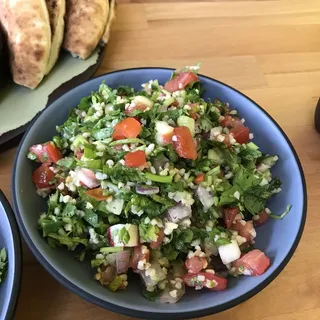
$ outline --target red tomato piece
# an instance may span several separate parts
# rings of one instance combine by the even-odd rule
[[[253,219],[254,225],[258,227],[259,226],[261,226],[268,221],[269,217],[269,214],[265,211],[267,210],[265,210],[261,211],[257,216],[254,216],[259,218],[257,219]]]
[[[208,265],[207,259],[204,257],[199,257],[195,256],[191,258],[187,258],[185,262],[185,265],[188,270],[189,273],[194,273],[192,274],[198,273],[202,270],[206,268]]]
[[[230,138],[228,134],[224,135],[225,138],[223,142],[229,149],[230,145]]]
[[[157,239],[156,241],[152,241],[150,244],[150,248],[155,249],[159,248],[161,245],[165,236],[164,231],[163,229],[160,229],[157,235]]]
[[[101,188],[96,188],[94,189],[88,190],[83,193],[87,194],[90,197],[96,200],[101,201],[106,200],[111,196],[104,196],[103,193],[103,189]]]
[[[33,183],[35,184],[37,189],[51,188],[53,186],[49,183],[52,182],[54,178],[54,174],[53,171],[50,170],[48,165],[43,164],[33,172],[32,179]]]
[[[178,155],[183,158],[195,160],[197,157],[197,150],[196,145],[190,131],[188,127],[182,126],[180,127],[175,127],[174,130],[174,134],[173,139],[172,138],[174,148]],[[176,139],[174,139],[175,135]]]
[[[204,272],[205,274],[206,280],[205,287],[209,288],[210,290],[217,291],[221,291],[226,289],[227,287],[228,281],[226,278],[220,277],[216,275],[209,272]],[[216,283],[214,287],[212,288],[209,287],[213,284],[209,281],[213,281]]]
[[[172,79],[166,82],[164,87],[166,91],[173,92],[182,90],[189,84],[198,81],[198,76],[194,73],[190,71],[186,72],[181,72],[178,74]]]
[[[243,128],[244,126],[244,125],[239,118],[235,117],[231,117],[233,116],[226,114],[228,115],[225,115],[223,120],[220,123],[221,126],[223,127],[234,128],[239,127]]]
[[[149,107],[140,103],[136,103],[134,104],[130,104],[128,108],[125,110],[125,114],[129,115],[135,111],[136,110],[143,111],[147,109]]]
[[[80,160],[82,157],[84,153],[85,152],[81,151],[78,150],[74,152],[75,155],[78,160]]]
[[[238,207],[235,207],[231,208],[223,208],[223,218],[227,228],[229,229],[231,226],[235,218],[239,213],[239,209]]]
[[[199,184],[204,181],[205,177],[206,176],[202,173],[198,175],[197,175],[193,181],[194,183]]]
[[[53,142],[50,141],[43,144],[39,144],[31,146],[29,150],[29,151],[36,155],[38,159],[41,163],[50,163],[54,162],[55,164],[59,159],[63,158],[60,150],[55,146]]]
[[[249,133],[250,135],[249,128],[247,127],[234,127],[230,132],[233,136],[236,141],[241,144],[248,143],[249,141]]]
[[[253,226],[253,222],[252,220],[248,221],[240,220],[236,220],[234,224],[233,222],[230,228],[231,229],[237,231],[239,235],[247,239],[247,241],[251,241],[255,238],[256,234],[255,230]]]
[[[48,142],[46,145],[47,148],[48,158],[50,158],[52,162],[56,163],[56,162],[62,158],[62,155],[60,150],[55,146],[53,142]]]
[[[134,248],[130,261],[130,267],[133,269],[137,269],[138,262],[141,260],[145,259],[147,263],[148,262],[149,262],[150,253],[149,249],[146,248],[146,246],[142,246],[141,245],[134,247]]]
[[[117,124],[115,125],[114,130],[112,137],[114,140],[118,140],[126,138],[136,138],[139,134],[141,130],[141,123],[134,118],[130,117],[123,120]]]
[[[218,276],[210,272],[201,272],[197,273],[187,273],[183,278],[184,282],[187,286],[194,287],[205,287],[209,289],[214,291],[218,291],[225,290],[227,287],[228,280],[224,278]]]
[[[174,132],[170,132],[172,133],[169,133],[161,135],[161,139],[163,143],[163,144],[167,145],[172,143],[172,138],[174,134]]]
[[[188,105],[191,107],[190,114],[189,112],[190,117],[194,119],[195,121],[198,117],[199,105],[200,104],[194,103]]]
[[[124,157],[125,161],[125,165],[128,167],[138,167],[142,166],[146,164],[146,155],[144,151],[140,150],[136,151],[127,153]]]
[[[233,266],[237,268],[237,269],[242,268],[246,269],[245,270],[245,274],[251,275],[254,276],[261,275],[267,270],[270,265],[270,259],[261,251],[257,249],[255,249],[245,254],[239,259],[233,263]]]

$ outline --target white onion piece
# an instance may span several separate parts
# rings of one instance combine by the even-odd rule
[[[190,217],[192,213],[191,209],[189,206],[181,205],[183,204],[179,204],[175,206],[168,209],[168,219],[172,222],[177,223],[184,219],[185,218]]]
[[[240,258],[241,254],[241,252],[237,242],[235,241],[237,240],[232,240],[231,243],[219,246],[218,249],[220,257],[222,261],[225,265],[230,263]]]
[[[204,208],[205,212],[206,211],[210,208],[211,208],[214,203],[214,197],[212,192],[211,191],[207,191],[207,189],[202,186],[198,186],[197,191],[197,195]]]

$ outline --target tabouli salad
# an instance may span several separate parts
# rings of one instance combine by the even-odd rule
[[[31,146],[27,157],[41,164],[34,172],[32,178],[39,195],[48,198],[48,212],[40,214],[39,227],[51,247],[65,246],[70,250],[75,250],[81,261],[88,256],[95,271],[95,279],[112,291],[126,288],[129,280],[127,275],[130,270],[140,275],[144,287],[143,294],[150,300],[175,304],[184,294],[186,286],[217,291],[227,289],[228,276],[254,276],[263,274],[270,265],[270,260],[264,253],[253,247],[257,227],[261,226],[270,218],[282,219],[288,212],[289,207],[282,216],[273,215],[266,206],[266,201],[281,190],[279,179],[271,175],[270,168],[279,160],[277,156],[262,153],[257,145],[250,141],[254,137],[235,109],[231,110],[228,104],[217,100],[205,102],[201,97],[201,84],[198,79],[196,66],[173,72],[172,77],[162,86],[155,80],[143,83],[141,92],[125,85],[113,90],[103,82],[97,91],[82,99],[64,124],[57,127],[58,135],[48,142]]]
[[[3,247],[0,251],[0,286],[3,283],[6,277],[7,273],[7,268],[8,264],[7,257],[6,249],[4,248]]]

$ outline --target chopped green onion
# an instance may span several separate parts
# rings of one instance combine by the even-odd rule
[[[109,146],[114,146],[124,144],[138,143],[146,145],[144,144],[146,143],[142,140],[137,138],[128,138],[130,139],[125,139],[114,141],[109,144]]]
[[[281,220],[285,218],[291,209],[292,207],[292,205],[288,205],[286,208],[285,212],[284,212],[280,215],[278,215],[270,214],[269,217],[274,219]]]
[[[123,247],[102,247],[101,249],[100,247],[100,252],[103,253],[114,253],[123,251]]]
[[[173,177],[174,176],[164,176],[148,173],[150,172],[146,172],[145,175],[145,177],[149,180],[156,182],[163,183],[172,183]]]

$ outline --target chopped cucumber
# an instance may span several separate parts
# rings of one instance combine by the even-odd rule
[[[134,98],[134,102],[137,103],[141,104],[150,108],[150,109],[152,108],[154,103],[153,102],[153,101],[144,96],[137,96]]]
[[[122,199],[116,199],[118,198],[114,199],[110,202],[107,203],[106,207],[109,212],[114,214],[116,215],[120,215],[122,211],[124,204],[124,200]]]
[[[269,156],[265,158],[262,161],[262,163],[271,167],[277,162],[279,158],[277,157],[279,156]]]
[[[177,124],[180,126],[184,126],[188,127],[193,137],[195,133],[195,120],[190,117],[186,116],[180,116],[177,120]]]
[[[219,165],[223,164],[224,162],[223,156],[221,151],[217,149],[210,149],[208,152],[208,158],[214,162],[215,163]]]
[[[169,106],[175,101],[174,98],[171,97],[169,98],[165,100],[164,99],[163,105],[164,107],[168,107]]]

